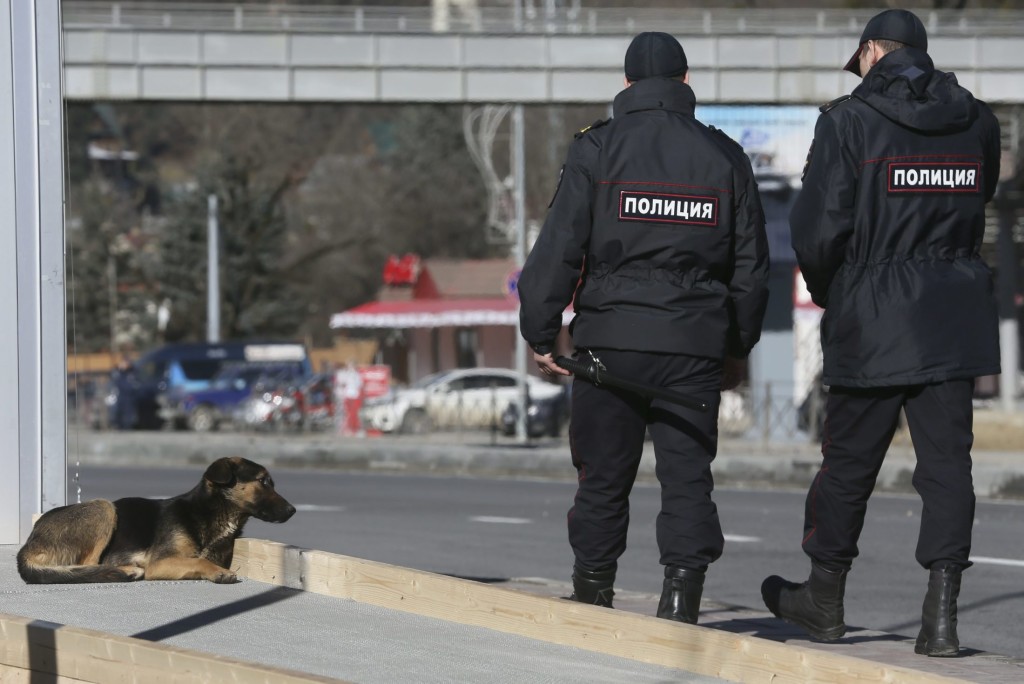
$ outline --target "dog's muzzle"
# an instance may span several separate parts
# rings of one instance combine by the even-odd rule
[[[296,511],[295,507],[281,497],[280,500],[260,508],[255,516],[264,521],[274,523],[281,523],[285,522],[293,516]]]

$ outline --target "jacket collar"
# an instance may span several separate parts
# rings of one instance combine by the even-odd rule
[[[615,98],[613,104],[613,116],[617,117],[639,111],[660,109],[679,113],[690,116],[694,116],[696,101],[694,93],[688,85],[676,79],[658,78],[651,78],[638,81],[621,91]]]

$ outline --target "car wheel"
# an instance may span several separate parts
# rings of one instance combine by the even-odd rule
[[[192,411],[189,417],[189,426],[193,431],[200,432],[209,432],[215,430],[217,426],[216,416],[212,408],[205,406],[199,406]]]
[[[429,417],[423,410],[417,409],[412,409],[407,411],[402,421],[401,432],[404,434],[424,434],[431,431],[431,422]]]

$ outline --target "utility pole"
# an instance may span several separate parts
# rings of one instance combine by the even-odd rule
[[[216,194],[209,194],[208,199],[208,261],[207,312],[208,316],[207,333],[207,342],[215,343],[220,341],[220,299],[219,276],[219,247],[218,214],[218,202]]]
[[[518,104],[513,107],[512,128],[512,148],[514,191],[515,231],[516,240],[515,255],[516,267],[521,271],[526,259],[525,181],[525,138],[523,105]],[[527,375],[527,358],[528,350],[526,342],[515,325],[516,353],[516,367],[519,382],[518,411],[518,420],[516,428],[517,441],[524,444],[527,440],[527,418],[528,398]]]
[[[117,339],[117,312],[118,308],[117,285],[117,268],[115,253],[109,252],[107,259],[108,297],[109,311],[109,348],[111,355],[115,354],[118,348]]]

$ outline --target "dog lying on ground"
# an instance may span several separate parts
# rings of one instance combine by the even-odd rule
[[[207,468],[201,481],[191,491],[168,499],[123,498],[115,501],[97,500],[56,508],[41,515],[17,557],[17,568],[24,581],[29,584],[115,582],[142,580],[206,580],[218,583],[238,582],[236,575],[229,570],[235,541],[249,517],[275,523],[286,522],[297,510],[275,490],[272,478],[262,465],[238,457],[218,459]]]

